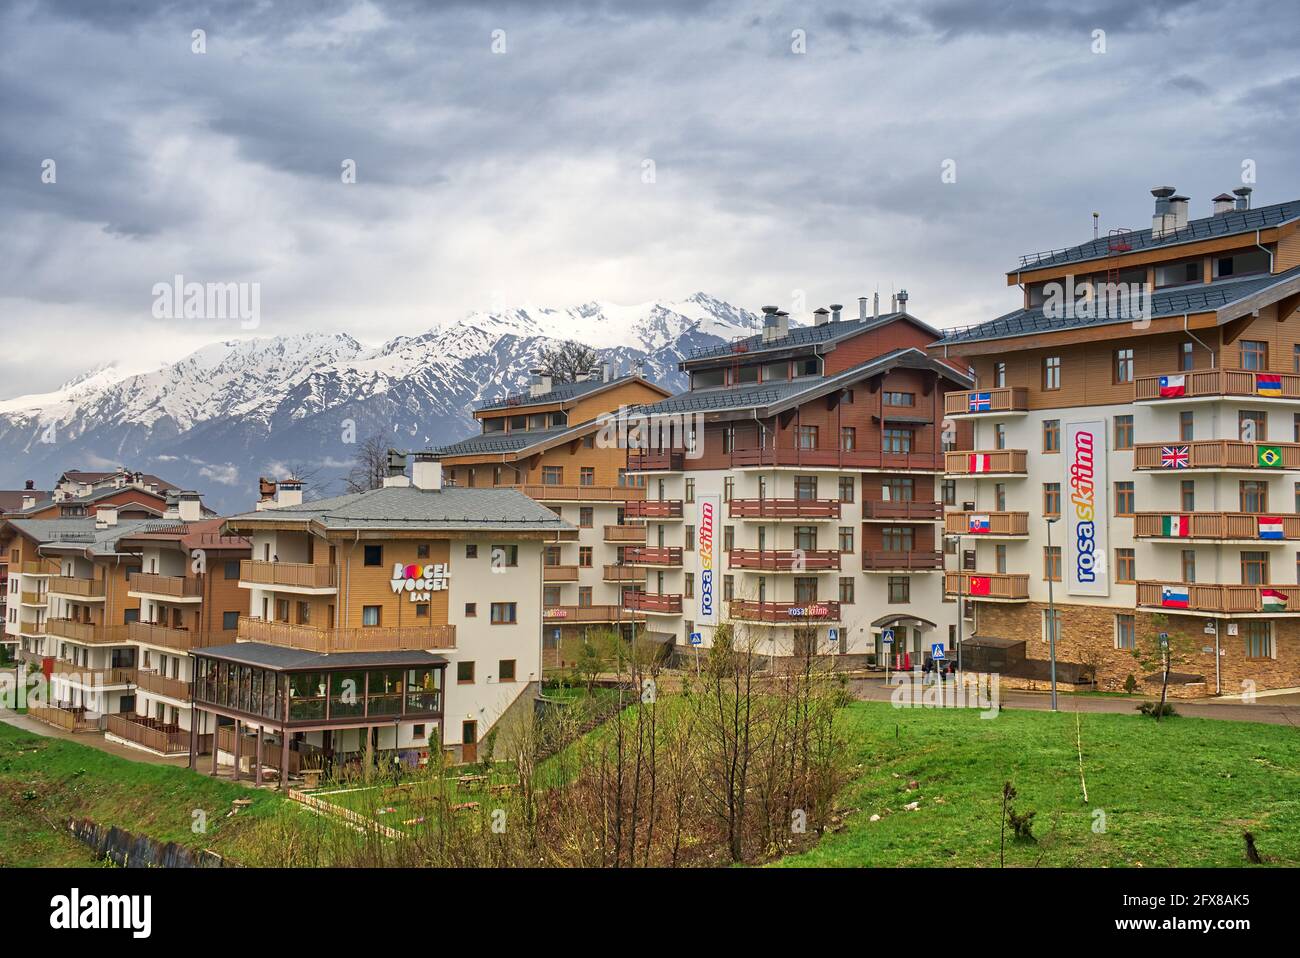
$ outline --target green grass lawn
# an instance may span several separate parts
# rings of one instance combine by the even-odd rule
[[[778,863],[791,866],[998,866],[1002,784],[1010,780],[1018,792],[1017,809],[1037,812],[1032,826],[1037,842],[1007,842],[1007,866],[1246,866],[1242,831],[1253,831],[1260,852],[1270,864],[1300,865],[1300,732],[1291,727],[1178,717],[1159,722],[1138,715],[1078,714],[1088,798],[1083,801],[1074,714],[1010,710],[991,720],[965,710],[897,710],[887,703],[855,703],[844,711],[845,727],[853,743],[858,778],[845,792],[842,804],[856,809],[839,832],[825,836],[815,848]],[[1104,831],[1094,832],[1096,810],[1105,814]],[[917,811],[903,810],[912,801],[920,803]]]
[[[256,791],[179,768],[131,761],[79,743],[35,735],[0,722],[0,867],[79,865],[95,864],[87,848],[67,834],[65,823],[71,817],[87,818],[158,839],[221,852],[258,819],[283,801],[275,792]],[[206,813],[206,833],[197,834],[191,830],[195,809]],[[254,805],[227,819],[233,799],[250,798]]]

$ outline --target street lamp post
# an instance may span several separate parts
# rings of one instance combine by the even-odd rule
[[[1053,576],[1048,574],[1049,608],[1048,626],[1051,687],[1051,711],[1057,711],[1056,640],[1057,622],[1054,604]],[[1054,518],[1046,518],[1048,555],[1051,555],[1052,542],[1051,535],[1052,526],[1058,520]]]

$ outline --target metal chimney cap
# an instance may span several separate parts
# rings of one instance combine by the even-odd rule
[[[779,311],[779,307],[775,306],[762,306],[762,312],[766,314],[775,314]]]
[[[1150,191],[1153,196],[1157,198],[1166,198],[1172,196],[1176,191],[1175,187],[1163,186],[1159,186]]]
[[[816,314],[827,314],[831,311],[824,307],[820,307],[813,311]],[[839,309],[842,307],[836,306],[832,309]]]
[[[1222,193],[1212,198],[1215,201],[1231,201],[1235,198],[1230,194],[1226,193]]]
[[[831,304],[830,309],[833,311],[841,311],[843,308],[843,304]]]
[[[1240,197],[1244,197],[1248,196],[1253,192],[1253,188],[1249,186],[1241,186],[1233,190],[1234,194]]]

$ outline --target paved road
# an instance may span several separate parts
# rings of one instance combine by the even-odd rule
[[[1300,732],[1300,693],[1261,697],[1253,704],[1229,701],[1173,700],[1178,713],[1184,716],[1292,726]],[[1133,714],[1139,702],[1150,697],[1136,696],[1131,698],[1065,694],[1059,694],[1059,708],[1063,711]],[[889,701],[895,687],[886,684],[883,678],[851,678],[850,687],[857,698],[866,701]],[[1050,696],[1046,693],[1003,691],[1000,696],[1003,707],[1042,710],[1050,710]]]

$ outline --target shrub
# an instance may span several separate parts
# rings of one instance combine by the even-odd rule
[[[1167,702],[1161,705],[1159,703],[1147,701],[1138,705],[1136,709],[1144,715],[1151,717],[1176,717],[1178,714],[1172,703]]]

